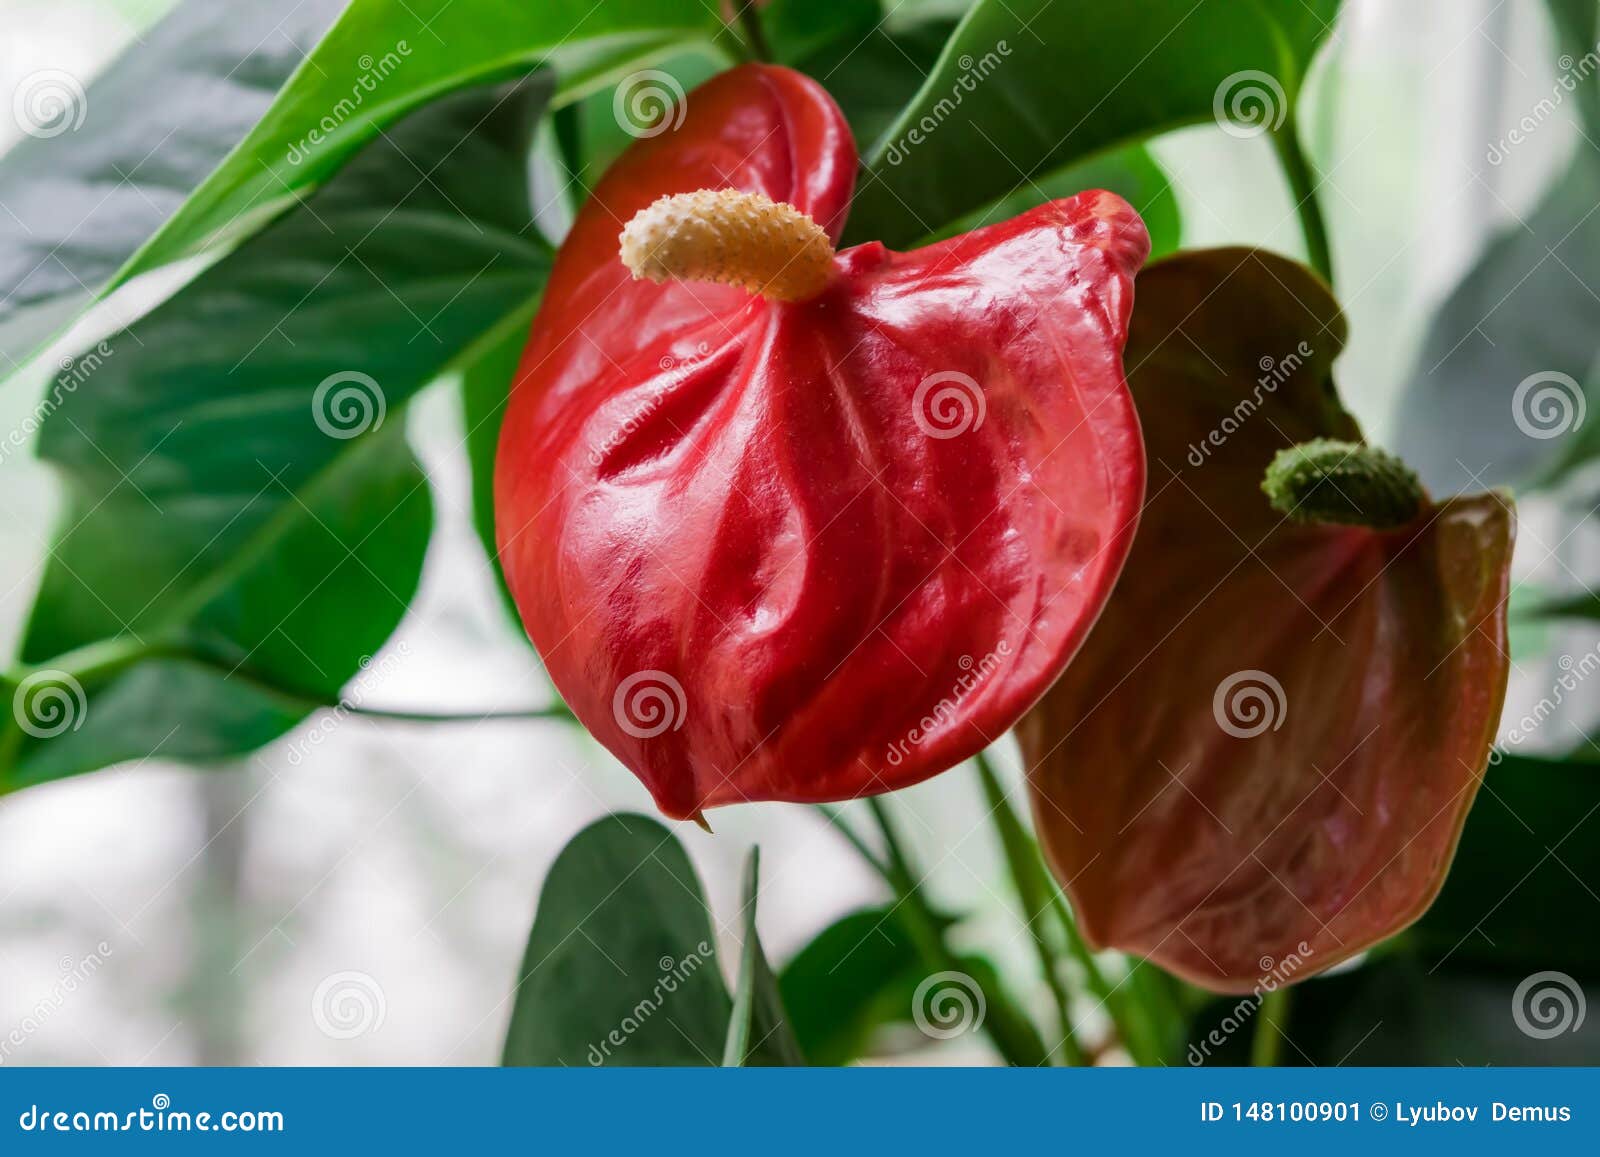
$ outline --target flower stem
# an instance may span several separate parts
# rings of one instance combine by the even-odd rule
[[[748,52],[754,60],[768,63],[772,62],[773,57],[760,22],[760,15],[754,0],[734,0],[738,5],[737,18]]]
[[[1318,199],[1315,172],[1300,143],[1296,118],[1291,111],[1272,135],[1274,145],[1292,195],[1301,224],[1310,266],[1331,286],[1334,281],[1333,263],[1327,230]]]
[[[866,801],[882,836],[887,858],[884,867],[891,887],[899,898],[898,908],[927,969],[961,973],[982,987],[986,1010],[982,1027],[1002,1057],[1010,1066],[1041,1067],[1048,1063],[1044,1049],[1032,1024],[996,983],[984,983],[984,978],[972,977],[970,969],[948,946],[939,922],[924,893],[887,808],[881,797],[869,797]]]
[[[1290,1010],[1290,989],[1281,987],[1265,994],[1257,1011],[1257,1019],[1252,1038],[1251,1055],[1251,1065],[1257,1067],[1273,1067],[1278,1065]]]
[[[985,755],[979,752],[974,761],[1008,866],[1014,888],[1022,905],[1022,916],[1035,948],[1044,980],[1057,1007],[1059,1022],[1059,1045],[1068,1065],[1081,1066],[1088,1060],[1075,1032],[1069,994],[1062,979],[1062,970],[1056,947],[1045,933],[1043,921],[1050,907],[1049,894],[1053,887],[1046,878],[1036,845],[1012,807],[998,776]]]

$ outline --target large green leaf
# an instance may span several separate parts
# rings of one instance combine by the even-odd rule
[[[784,968],[780,979],[783,1001],[802,1053],[815,1065],[843,1065],[868,1054],[873,1033],[884,1025],[910,1021],[916,988],[927,974],[916,945],[893,908],[874,908],[851,913],[824,929]]]
[[[1181,246],[1182,225],[1178,200],[1164,171],[1144,146],[1135,145],[1096,157],[1030,182],[997,202],[947,225],[934,238],[950,236],[1014,217],[1046,201],[1090,189],[1107,189],[1120,195],[1138,210],[1151,236],[1151,261],[1170,254]]]
[[[0,744],[0,785],[8,789],[147,754],[208,759],[257,746],[336,693],[395,627],[415,588],[430,525],[428,488],[404,441],[404,403],[449,365],[473,361],[521,325],[549,267],[548,247],[532,233],[524,167],[528,143],[550,86],[539,77],[518,86],[475,89],[429,105],[364,152],[306,204],[205,272],[177,296],[79,362],[75,384],[42,426],[39,450],[63,475],[69,500],[24,640],[22,659],[33,668],[64,671],[79,687],[71,727],[13,728]]]
[[[0,162],[0,286],[0,367],[20,364],[77,313],[261,117],[279,87],[338,13],[345,0],[187,0],[83,89],[77,79],[57,70],[37,71],[22,79],[13,99],[31,131]]]
[[[261,121],[134,260],[132,270],[149,269],[252,228],[315,188],[361,147],[407,113],[454,89],[518,74],[541,62],[558,72],[557,105],[637,63],[687,43],[707,40],[722,28],[714,6],[677,0],[539,0],[407,0],[354,0],[290,80]]]
[[[852,212],[848,235],[900,246],[1059,168],[1164,131],[1226,114],[1247,119],[1265,112],[1267,124],[1293,129],[1288,113],[1314,53],[1337,13],[1338,0],[1305,0],[1290,4],[1232,0],[981,0],[962,21],[922,88],[871,152]]]
[[[640,815],[613,815],[596,822],[573,838],[553,864],[546,879],[518,977],[503,1058],[505,1065],[716,1065],[723,1051],[732,1006],[718,967],[714,936],[698,877],[677,839],[657,821]]]
[[[746,864],[743,895],[743,940],[739,970],[722,1062],[725,1067],[743,1067],[748,1065],[797,1066],[806,1063],[786,1015],[777,980],[770,967],[760,941],[756,920],[759,885],[759,849],[752,848]]]

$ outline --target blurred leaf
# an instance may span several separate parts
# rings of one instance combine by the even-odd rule
[[[322,184],[354,154],[405,115],[454,90],[520,75],[538,63],[551,66],[558,75],[555,104],[565,103],[636,63],[684,44],[707,41],[723,28],[714,6],[673,0],[539,0],[474,0],[469,4],[452,0],[353,0],[280,92],[253,130],[113,279],[115,284],[141,272],[251,233]]]
[[[1449,876],[1439,897],[1408,936],[1429,963],[1441,962],[1451,967],[1481,964],[1511,970],[1557,969],[1600,977],[1600,764],[1537,759],[1502,753],[1501,761],[1489,769],[1479,798],[1470,815]]]
[[[1164,171],[1144,146],[1131,146],[1070,167],[1031,183],[980,211],[966,216],[938,231],[931,240],[956,235],[985,225],[1009,219],[1049,200],[1069,196],[1088,189],[1107,189],[1123,197],[1139,212],[1152,238],[1151,261],[1176,251],[1181,245],[1181,220],[1177,198]]]
[[[278,88],[304,57],[302,46],[314,42],[333,20],[345,0],[186,0],[83,89],[80,79],[50,68],[23,76],[13,98],[42,114],[32,123],[36,136],[23,137],[0,162],[0,260],[0,363],[9,369],[20,364],[92,302],[97,291],[261,117]]]
[[[1534,212],[1492,243],[1449,295],[1428,327],[1416,369],[1402,393],[1397,434],[1398,450],[1433,489],[1446,494],[1487,485],[1553,483],[1600,450],[1600,382],[1595,376],[1600,345],[1600,301],[1585,283],[1600,284],[1600,217],[1593,210],[1600,197],[1600,154],[1585,144]]]
[[[759,849],[752,848],[746,863],[742,904],[743,916],[743,942],[740,967],[722,1061],[724,1067],[743,1067],[747,1065],[800,1066],[806,1063],[787,1019],[777,981],[762,949],[756,923],[756,916],[759,888]]]
[[[1267,114],[1269,123],[1283,123],[1314,53],[1338,11],[1338,0],[1312,0],[1287,6],[1254,0],[1128,0],[1112,5],[1082,0],[980,0],[963,19],[920,91],[870,153],[846,235],[899,246],[1057,169],[1177,127],[1211,120],[1219,108]]]
[[[11,731],[0,743],[0,788],[9,789],[142,756],[209,759],[250,749],[283,732],[318,702],[331,698],[396,626],[416,587],[431,519],[427,484],[404,441],[404,403],[458,358],[469,364],[521,325],[548,269],[549,250],[531,234],[524,164],[529,137],[549,93],[547,77],[519,85],[473,90],[432,104],[377,142],[301,208],[209,269],[174,298],[85,358],[58,384],[38,449],[63,475],[69,499],[24,639],[22,659],[35,668],[65,671],[81,688],[71,727]]]
[[[868,1054],[872,1033],[883,1025],[910,1021],[914,991],[925,975],[918,950],[893,908],[871,908],[847,915],[823,930],[783,969],[780,982],[782,998],[801,1051],[814,1065],[841,1066]]]
[[[1564,65],[1557,61],[1566,82],[1549,99],[1563,102],[1570,91],[1585,127],[1571,160],[1533,211],[1492,241],[1447,297],[1429,325],[1415,371],[1402,391],[1397,434],[1399,451],[1432,488],[1444,493],[1498,484],[1552,486],[1600,453],[1600,422],[1584,419],[1600,397],[1600,299],[1591,287],[1600,281],[1600,225],[1593,208],[1600,199],[1600,150],[1592,138],[1600,132],[1600,75],[1574,73],[1574,64],[1593,51],[1600,22],[1596,0],[1547,0]],[[1487,159],[1495,168],[1516,158],[1517,144],[1508,137],[1490,144]]]
[[[1588,1015],[1575,1029],[1542,1037],[1523,1030],[1524,1023],[1540,1034],[1560,1023],[1559,993],[1594,985],[1595,977],[1540,978],[1537,973],[1430,970],[1410,955],[1399,953],[1346,973],[1315,978],[1293,989],[1285,1043],[1278,1062],[1287,1066],[1525,1066],[1592,1065],[1600,1061],[1600,1021]],[[1249,1009],[1253,996],[1217,999],[1195,1020],[1188,1059],[1214,1065],[1245,1065],[1257,1013]],[[1519,987],[1526,981],[1530,982],[1518,1001]]]
[[[657,821],[640,815],[611,815],[580,832],[559,855],[546,878],[518,978],[503,1058],[505,1065],[715,1065],[723,1049],[732,1009],[716,960],[715,939],[698,878],[677,838]]]

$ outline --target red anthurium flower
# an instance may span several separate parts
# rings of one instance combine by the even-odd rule
[[[1071,668],[1019,728],[1039,830],[1053,868],[1070,892],[1088,939],[1148,957],[1201,986],[1231,992],[1304,977],[1338,963],[1406,926],[1438,892],[1488,757],[1508,674],[1505,610],[1514,522],[1504,498],[1490,493],[1433,504],[1399,462],[1366,446],[1333,394],[1328,371],[1344,339],[1344,323],[1325,286],[1293,262],[1245,249],[1185,254],[1144,271],[1126,359],[1150,458],[1149,492],[1138,542],[1104,616]]]
[[[503,567],[526,626],[560,691],[583,723],[645,782],[666,815],[689,818],[708,806],[751,800],[828,801],[902,788],[959,762],[1005,732],[1058,676],[1100,611],[1130,546],[1145,477],[1139,430],[1119,357],[1148,236],[1134,211],[1111,193],[1089,192],[908,254],[871,243],[835,254],[857,167],[853,143],[837,107],[817,84],[784,68],[750,65],[717,76],[630,149],[599,183],[561,249],[514,385],[497,463],[497,521]]]

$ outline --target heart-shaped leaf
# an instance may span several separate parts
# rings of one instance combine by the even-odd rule
[[[679,841],[660,822],[638,815],[612,815],[598,821],[572,839],[549,870],[518,977],[503,1058],[505,1065],[716,1065],[724,1049],[732,1006],[717,965],[715,939],[699,881]]]
[[[335,695],[397,624],[416,586],[430,525],[428,486],[404,442],[404,404],[447,366],[498,346],[504,325],[519,329],[548,269],[549,251],[532,233],[524,165],[530,135],[550,89],[540,81],[469,91],[428,106],[373,146],[302,207],[204,273],[178,295],[83,359],[55,390],[38,447],[65,477],[68,503],[27,630],[22,655],[34,691],[63,688],[74,703],[67,724],[31,716],[25,705],[0,745],[0,785],[8,789],[150,754],[209,759],[259,746]]]

